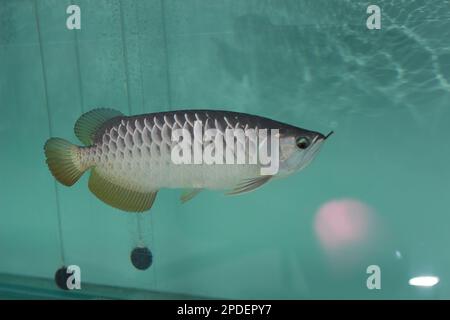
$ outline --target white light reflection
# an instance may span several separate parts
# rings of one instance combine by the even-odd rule
[[[434,286],[435,285],[439,282],[439,278],[434,276],[417,276],[419,277],[414,277],[409,280],[409,285],[413,286],[430,287]]]

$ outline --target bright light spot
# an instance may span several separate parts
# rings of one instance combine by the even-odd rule
[[[395,250],[395,254],[396,258],[401,259],[402,257],[402,256],[401,252],[397,250],[396,252]]]
[[[434,276],[418,276],[420,277],[415,277],[410,279],[409,282],[410,285],[414,286],[431,287],[435,285],[439,282],[439,278]]]

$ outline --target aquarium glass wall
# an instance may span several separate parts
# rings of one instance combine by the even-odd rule
[[[77,265],[81,271],[81,292],[89,293],[89,284],[120,290],[119,298],[144,298],[136,291],[209,298],[292,299],[336,298],[393,299],[450,298],[450,143],[450,1],[405,1],[305,0],[0,0],[0,275],[18,279],[13,286],[0,283],[0,288],[27,287],[29,279],[54,280],[56,270],[64,266]],[[70,188],[57,183],[46,166],[43,146],[48,137],[61,137],[79,145],[72,127],[85,111],[108,106],[128,115],[183,109],[212,109],[251,113],[323,133],[334,132],[311,165],[297,174],[270,183],[253,192],[235,197],[207,190],[182,205],[179,199],[181,190],[161,189],[151,211],[141,214],[123,212],[101,202],[88,190],[88,174]],[[135,247],[151,250],[151,265],[143,271],[134,266],[129,256]],[[434,276],[440,282],[430,287],[410,285],[412,278]],[[55,284],[46,292],[61,290]]]

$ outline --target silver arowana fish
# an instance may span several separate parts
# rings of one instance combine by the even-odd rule
[[[140,212],[150,209],[159,190],[163,188],[183,188],[187,190],[181,197],[182,202],[188,201],[203,189],[228,190],[230,194],[238,194],[252,191],[274,178],[284,177],[302,169],[310,163],[327,137],[318,132],[310,131],[258,116],[243,113],[208,110],[187,110],[153,113],[134,116],[126,116],[116,110],[108,109],[96,109],[83,114],[77,121],[74,128],[76,136],[85,146],[77,146],[61,138],[50,138],[46,143],[44,148],[48,166],[54,177],[62,184],[70,186],[77,182],[84,172],[90,169],[89,188],[94,195],[109,205],[125,211]],[[205,129],[214,129],[223,134],[225,129],[267,129],[269,139],[270,129],[279,129],[279,171],[273,175],[260,175],[261,164],[175,164],[171,159],[171,151],[176,141],[172,141],[172,130],[183,128],[192,133],[195,120],[201,121]]]

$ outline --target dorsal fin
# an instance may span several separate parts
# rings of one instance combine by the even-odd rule
[[[123,116],[123,114],[117,110],[105,108],[98,108],[85,113],[79,118],[75,124],[74,129],[75,134],[82,143],[87,146],[92,145],[94,136],[96,132],[106,121],[119,116]]]

